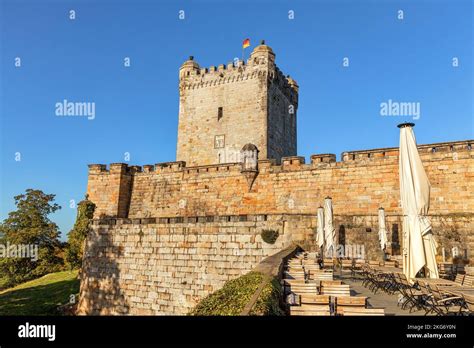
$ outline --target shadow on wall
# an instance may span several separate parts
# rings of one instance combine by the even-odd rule
[[[346,230],[344,225],[340,225],[338,233],[338,240],[340,245],[345,245],[346,243]]]
[[[114,246],[110,233],[110,229],[106,227],[100,227],[96,230],[92,230],[87,237],[82,269],[81,274],[80,296],[77,315],[124,315],[129,314],[130,308],[125,297],[121,291],[119,281],[120,271],[116,259],[121,257],[123,252],[122,247]]]
[[[391,242],[392,250],[392,255],[400,255],[400,240],[399,229],[399,225],[394,223],[392,226],[392,244]]]

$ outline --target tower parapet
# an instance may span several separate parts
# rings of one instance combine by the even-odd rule
[[[231,162],[232,153],[237,153],[247,143],[254,144],[260,150],[259,155],[260,159],[273,158],[279,162],[283,156],[296,156],[296,112],[298,105],[298,84],[289,75],[285,76],[275,64],[275,54],[271,48],[263,42],[260,46],[255,47],[247,61],[240,61],[203,68],[191,57],[180,67],[179,80],[180,101],[177,152],[177,160],[185,161],[189,166],[204,165]]]

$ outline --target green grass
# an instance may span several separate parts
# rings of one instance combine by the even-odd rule
[[[68,303],[70,296],[79,292],[79,281],[77,278],[78,270],[66,271],[49,274],[39,278],[2,291],[0,291],[0,315],[53,315],[58,314],[57,307],[62,304]]]

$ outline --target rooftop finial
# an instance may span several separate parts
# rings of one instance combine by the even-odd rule
[[[265,45],[265,40],[261,40],[261,45]]]
[[[192,56],[189,56],[189,60],[192,61],[194,60],[194,56],[190,55]]]

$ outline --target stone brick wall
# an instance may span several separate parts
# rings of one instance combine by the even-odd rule
[[[101,226],[98,221],[87,241],[87,254],[81,288],[81,312],[89,314],[107,313],[118,314],[182,314],[192,307],[200,298],[217,289],[227,280],[250,271],[264,257],[272,254],[296,241],[308,249],[314,248],[314,233],[316,226],[316,211],[327,195],[333,198],[334,220],[339,242],[346,245],[363,245],[368,259],[380,259],[377,212],[379,207],[384,207],[389,235],[389,254],[398,255],[402,247],[402,219],[399,201],[398,149],[391,148],[342,153],[342,161],[336,162],[333,154],[313,155],[307,165],[302,157],[284,157],[280,166],[271,160],[259,160],[258,174],[251,187],[243,174],[239,163],[189,167],[182,161],[139,167],[113,164],[108,171],[104,165],[90,165],[88,195],[97,206],[95,217],[126,217]],[[471,259],[474,252],[474,155],[469,141],[418,146],[421,157],[432,186],[430,216],[437,239],[449,259],[452,247],[458,247],[461,256]],[[259,235],[263,228],[277,229],[281,235],[275,245],[269,246],[261,241]]]
[[[185,162],[190,166],[237,162],[240,150],[248,143],[256,145],[261,159],[274,158],[280,161],[281,156],[296,155],[296,115],[298,92],[296,82],[284,76],[275,64],[275,55],[269,46],[261,45],[255,48],[245,65],[241,60],[237,64],[229,63],[202,69],[192,57],[181,66],[179,88],[180,96],[177,153],[177,160]],[[289,115],[289,104],[293,105],[293,114]],[[219,117],[219,108],[222,108],[222,117]],[[216,142],[216,137],[220,137],[220,141]]]
[[[253,216],[244,221],[237,217],[216,217],[216,221],[192,220],[178,223],[165,220],[139,220],[117,219],[95,221],[86,242],[86,252],[84,260],[78,313],[92,315],[102,314],[141,315],[185,314],[196,305],[200,299],[220,288],[226,281],[247,273],[266,257],[276,253],[290,244],[289,235],[280,229],[280,235],[274,245],[263,242],[260,236],[261,228],[269,227],[279,228],[279,220],[262,216]]]
[[[115,164],[107,171],[104,166],[92,165],[90,169],[88,191],[90,199],[97,205],[96,217],[106,216],[136,218],[188,216],[269,214],[315,216],[317,207],[321,205],[326,196],[332,196],[335,215],[365,217],[367,227],[377,228],[377,222],[371,218],[376,215],[378,207],[383,207],[389,219],[400,215],[398,172],[398,149],[382,149],[378,150],[347,152],[343,154],[343,162],[334,162],[334,155],[313,155],[310,164],[304,164],[304,158],[298,157],[284,158],[282,165],[276,165],[270,160],[259,160],[259,172],[250,190],[239,163],[208,166],[186,167],[182,161],[141,167],[128,167]],[[468,246],[465,234],[469,232],[474,204],[474,170],[473,153],[468,141],[442,144],[421,145],[419,150],[432,187],[430,215],[439,221],[439,226],[452,234],[461,233],[461,237],[451,237],[460,243],[465,242],[464,248]]]
[[[297,135],[296,126],[297,94],[290,96],[284,92],[285,86],[274,81],[269,84],[268,91],[268,158],[272,158],[278,161],[283,157],[293,156],[297,155]]]

